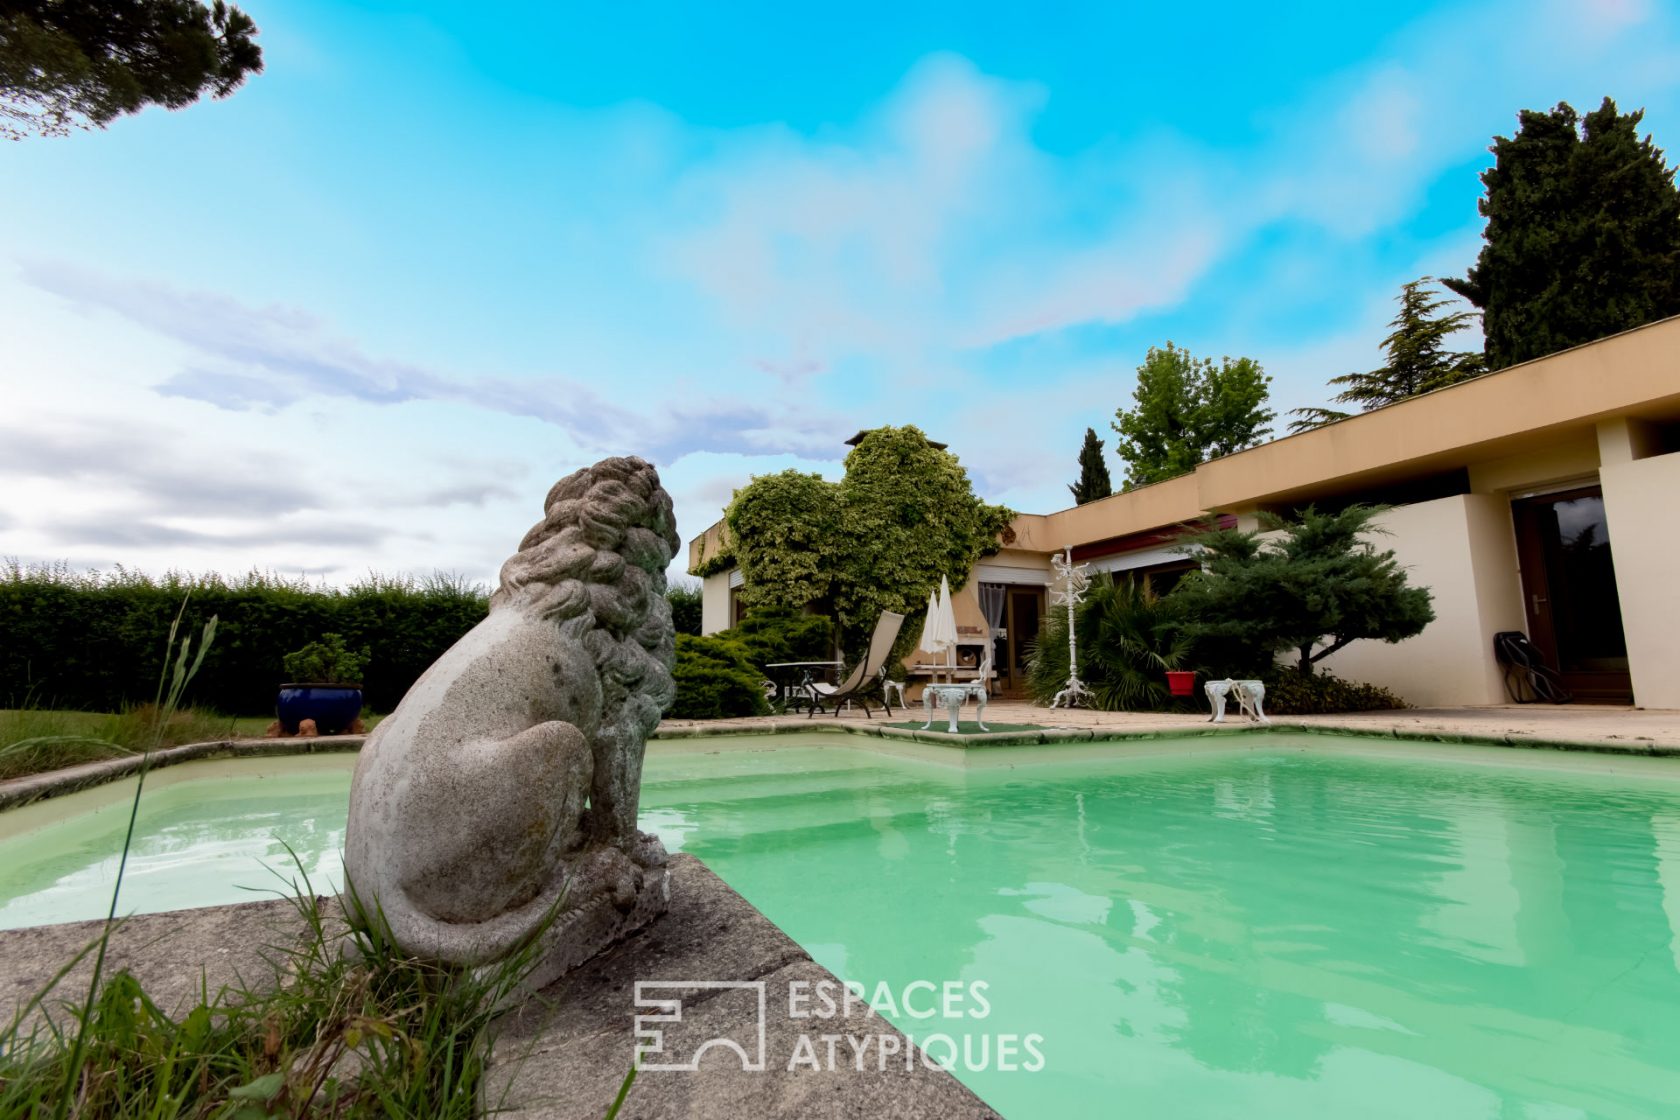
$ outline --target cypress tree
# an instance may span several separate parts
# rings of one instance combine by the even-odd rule
[[[1494,139],[1495,165],[1481,175],[1486,191],[1478,209],[1487,220],[1484,247],[1467,277],[1443,282],[1483,311],[1487,365],[1495,370],[1680,313],[1680,190],[1661,150],[1636,131],[1644,111],[1622,114],[1608,97],[1600,108],[1581,117],[1565,102],[1549,112],[1522,111],[1517,136]]]
[[[1078,457],[1080,474],[1077,482],[1068,487],[1077,505],[1110,496],[1112,492],[1112,481],[1103,456],[1103,446],[1094,429],[1088,428]]]

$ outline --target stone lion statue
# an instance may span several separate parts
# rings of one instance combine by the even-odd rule
[[[399,947],[412,954],[469,966],[498,960],[544,929],[540,967],[528,986],[545,983],[663,911],[668,890],[663,847],[635,829],[644,742],[672,698],[673,629],[665,593],[665,569],[678,547],[671,502],[652,465],[638,458],[610,458],[562,479],[547,493],[544,516],[503,566],[487,617],[435,662],[368,737],[353,773],[345,856],[346,896],[365,914],[381,913]]]

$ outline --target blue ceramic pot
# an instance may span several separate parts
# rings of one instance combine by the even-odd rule
[[[287,683],[280,686],[277,704],[277,712],[283,733],[297,735],[300,722],[305,719],[314,720],[319,734],[326,735],[346,733],[359,715],[362,707],[362,689],[358,686],[306,683]]]

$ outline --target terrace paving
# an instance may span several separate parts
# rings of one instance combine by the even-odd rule
[[[1626,753],[1680,753],[1680,711],[1593,705],[1508,705],[1502,706],[1420,709],[1313,716],[1273,716],[1270,727],[1426,739],[1453,739],[1509,745],[1574,747]],[[1120,736],[1150,736],[1214,731],[1206,715],[1047,709],[1022,701],[998,700],[988,704],[987,724],[1030,724],[1046,729]],[[861,711],[851,709],[836,717],[774,716],[721,720],[666,720],[660,724],[659,737],[829,729],[867,731],[889,722],[878,714],[867,719]],[[1247,720],[1228,712],[1225,728],[1237,729],[1251,726]],[[913,703],[908,714],[921,719],[922,709]],[[962,719],[973,719],[973,706],[966,706]],[[942,711],[934,722],[935,731],[945,723]],[[955,737],[939,735],[935,741],[957,742]],[[933,732],[915,732],[915,737],[926,739]]]

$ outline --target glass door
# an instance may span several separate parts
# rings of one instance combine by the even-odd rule
[[[1045,592],[1043,588],[1011,586],[1007,595],[1005,615],[1006,638],[1000,641],[997,665],[1001,686],[1006,695],[1017,697],[1025,694],[1028,655],[1031,645],[1038,637],[1044,608]]]
[[[1601,488],[1595,486],[1513,502],[1529,637],[1563,678],[1565,687],[1580,700],[1628,703],[1633,698],[1610,540]]]

